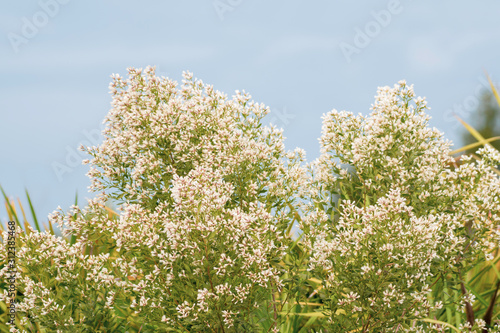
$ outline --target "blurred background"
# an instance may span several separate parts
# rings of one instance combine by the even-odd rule
[[[498,110],[488,93],[487,72],[495,83],[500,76],[500,2],[489,0],[479,2],[386,0],[382,1],[271,1],[251,0],[129,1],[26,0],[0,2],[0,184],[9,196],[25,200],[25,188],[29,190],[35,210],[42,223],[47,221],[46,216],[59,206],[66,210],[74,201],[76,191],[82,204],[93,195],[86,190],[90,180],[84,175],[89,169],[80,162],[87,156],[77,149],[80,144],[99,145],[102,122],[110,107],[109,83],[111,73],[126,74],[126,67],[156,66],[157,74],[180,81],[183,69],[192,71],[196,77],[230,95],[236,90],[244,90],[272,109],[266,120],[284,129],[286,149],[304,148],[309,162],[320,156],[318,139],[321,134],[321,115],[333,109],[369,114],[378,86],[392,85],[402,78],[415,85],[416,94],[427,98],[433,125],[440,130],[459,147],[470,141],[454,114],[480,129],[487,137],[498,135]],[[0,220],[7,220],[6,209],[0,206]]]

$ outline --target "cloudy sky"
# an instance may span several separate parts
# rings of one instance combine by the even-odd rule
[[[0,184],[10,196],[25,202],[24,188],[29,190],[41,221],[59,205],[64,209],[71,205],[77,191],[81,200],[93,196],[86,191],[89,181],[85,174],[89,167],[80,165],[84,155],[76,149],[81,144],[98,144],[102,121],[110,106],[108,87],[111,73],[126,74],[126,67],[156,65],[158,74],[181,80],[182,70],[192,71],[196,77],[231,95],[236,90],[246,90],[257,101],[268,105],[272,110],[267,119],[284,128],[287,149],[305,148],[309,162],[318,157],[322,114],[334,109],[368,113],[378,86],[392,85],[402,78],[415,85],[416,94],[427,97],[433,119],[431,123],[459,146],[461,128],[453,116],[455,112],[470,121],[481,90],[486,87],[484,71],[488,72],[495,82],[500,78],[500,2],[491,0],[477,1],[412,1],[406,0],[372,1],[273,1],[251,0],[130,1],[27,0],[0,2],[0,137]],[[1,208],[0,219],[6,221],[6,211]]]

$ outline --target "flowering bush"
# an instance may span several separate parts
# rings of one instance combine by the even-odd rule
[[[153,68],[143,70],[130,68],[128,79],[115,75],[110,87],[113,97],[112,108],[106,119],[105,140],[99,147],[84,147],[90,155],[92,189],[99,194],[84,209],[74,206],[66,213],[59,209],[50,217],[73,242],[31,229],[18,233],[18,328],[62,332],[123,332],[127,331],[224,332],[289,331],[285,324],[293,314],[306,317],[306,321],[294,321],[293,332],[310,330],[334,332],[444,331],[443,323],[432,318],[448,304],[433,296],[433,289],[443,284],[462,289],[462,298],[455,305],[467,315],[460,330],[483,330],[495,323],[474,318],[474,296],[464,283],[467,267],[492,258],[499,241],[500,181],[491,168],[500,162],[500,154],[488,148],[482,150],[484,158],[476,162],[466,157],[459,166],[449,155],[449,145],[438,131],[427,128],[426,104],[402,81],[392,89],[381,88],[369,118],[333,111],[324,117],[321,158],[304,168],[305,154],[301,149],[286,153],[281,130],[260,126],[268,108],[250,101],[250,95],[237,92],[231,99],[186,73],[181,88],[170,79],[156,77]],[[104,204],[110,199],[120,204],[119,214],[111,214]],[[290,231],[295,220],[299,221],[301,241],[292,237]],[[6,249],[2,242],[0,262],[7,262]],[[319,307],[315,313],[300,313],[309,306]],[[293,304],[293,311],[284,311],[286,302]],[[312,293],[311,280],[321,285]],[[3,265],[0,275],[7,275]],[[5,290],[1,300],[8,300]]]
[[[90,148],[92,188],[97,191],[110,190],[90,202],[85,211],[76,207],[65,217],[62,212],[56,212],[51,218],[64,228],[64,234],[76,236],[78,241],[71,247],[62,240],[34,232],[20,239],[24,244],[20,252],[21,266],[37,275],[20,274],[20,287],[25,296],[17,310],[39,319],[43,326],[55,330],[96,329],[100,327],[96,321],[97,312],[80,316],[79,320],[73,317],[74,308],[63,304],[63,299],[72,300],[76,291],[80,304],[91,304],[104,316],[118,302],[120,308],[132,308],[146,326],[153,330],[216,331],[250,331],[255,329],[255,312],[270,295],[282,289],[280,274],[275,265],[284,256],[288,239],[283,239],[290,220],[288,205],[293,203],[303,171],[297,166],[303,159],[300,150],[285,162],[281,132],[274,128],[261,128],[260,120],[268,111],[264,106],[249,102],[250,96],[238,92],[232,100],[199,81],[194,81],[189,73],[185,74],[184,86],[177,90],[175,82],[157,78],[151,67],[143,72],[130,68],[127,81],[116,75],[112,84],[113,108],[107,118],[106,139],[101,146]],[[119,219],[110,219],[101,207],[108,197],[123,201]],[[83,255],[81,250],[86,247],[94,249],[97,245],[114,249],[112,253]],[[57,285],[65,287],[52,292],[42,283],[36,288],[39,278],[57,280]],[[48,260],[55,264],[39,265]]]
[[[415,97],[412,87],[402,81],[393,88],[380,88],[371,115],[367,118],[346,112],[333,111],[325,116],[321,141],[321,156],[315,163],[312,201],[310,213],[304,221],[303,229],[308,231],[306,241],[312,252],[310,268],[325,281],[326,308],[331,329],[336,332],[360,329],[364,332],[377,332],[390,329],[410,331],[430,331],[415,321],[409,326],[410,320],[428,317],[444,305],[440,302],[432,302],[427,296],[438,279],[450,274],[453,284],[459,284],[464,278],[464,269],[484,259],[493,260],[492,251],[498,248],[499,237],[500,181],[491,168],[500,163],[500,153],[489,148],[483,149],[484,159],[473,163],[470,157],[461,159],[465,162],[458,167],[450,154],[450,143],[442,139],[442,134],[427,126],[426,101]],[[464,291],[463,302],[470,305],[474,295]],[[468,318],[471,323],[475,321],[468,312]]]

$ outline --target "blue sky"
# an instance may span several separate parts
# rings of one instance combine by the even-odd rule
[[[111,73],[126,74],[126,67],[156,65],[158,74],[181,80],[182,70],[190,70],[197,77],[230,95],[237,89],[249,92],[255,100],[269,106],[272,111],[268,118],[284,129],[287,149],[305,148],[309,162],[318,157],[322,114],[334,109],[368,113],[378,86],[392,85],[402,78],[415,85],[416,94],[427,97],[433,125],[460,146],[459,126],[452,113],[459,113],[469,122],[481,87],[485,87],[484,69],[490,74],[495,82],[500,78],[500,2],[491,0],[477,2],[455,1],[318,1],[202,0],[180,1],[128,1],[26,0],[0,2],[0,183],[9,195],[25,202],[24,187],[29,190],[41,221],[59,205],[64,209],[72,205],[76,191],[81,199],[93,196],[87,192],[87,167],[79,164],[85,156],[76,149],[82,143],[97,144],[102,121],[110,106],[108,87]],[[1,208],[0,219],[6,221],[6,211]]]

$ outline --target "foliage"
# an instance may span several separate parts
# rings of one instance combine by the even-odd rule
[[[405,331],[430,331],[430,325],[416,322],[421,318],[438,314],[444,303],[441,299],[428,300],[431,287],[443,278],[455,289],[463,285],[465,269],[493,259],[492,251],[497,249],[500,234],[498,230],[500,183],[492,167],[500,161],[500,153],[488,147],[481,150],[484,158],[476,162],[464,157],[462,165],[456,166],[450,154],[450,143],[442,139],[442,134],[427,127],[426,100],[415,98],[412,87],[402,81],[392,89],[386,87],[380,89],[371,115],[367,118],[349,113],[333,111],[324,118],[321,158],[315,163],[313,202],[304,229],[311,230],[307,240],[312,252],[311,267],[325,282],[327,316],[333,331],[348,331],[360,328],[362,332],[385,331],[395,329]],[[457,305],[466,310],[475,296],[465,289]],[[475,323],[472,314],[467,310],[468,322]]]
[[[6,195],[11,219],[17,222],[17,330],[31,332],[271,332],[420,332],[467,331],[498,332],[498,302],[500,219],[500,181],[494,167],[500,160],[500,154],[489,146],[481,149],[482,159],[464,158],[459,162],[451,157],[450,145],[437,130],[429,129],[425,100],[414,96],[413,88],[402,81],[393,88],[380,88],[371,116],[365,117],[334,110],[324,117],[320,159],[304,167],[304,151],[285,152],[281,130],[260,126],[268,108],[250,101],[250,95],[238,92],[231,99],[186,73],[181,88],[172,80],[156,77],[153,68],[130,69],[128,79],[115,75],[110,87],[113,97],[112,109],[106,118],[105,141],[98,147],[84,147],[91,156],[89,176],[97,196],[82,209],[75,204],[68,212],[56,211],[49,217],[49,229],[42,233],[28,197],[36,229],[29,226],[23,210],[24,226]],[[6,246],[0,244],[0,275],[6,275]],[[3,292],[0,319],[5,322],[7,295]],[[63,237],[56,237],[52,226],[56,222],[63,231]],[[111,199],[120,205],[116,212],[105,206]],[[294,237],[291,230],[297,222],[301,236]]]

